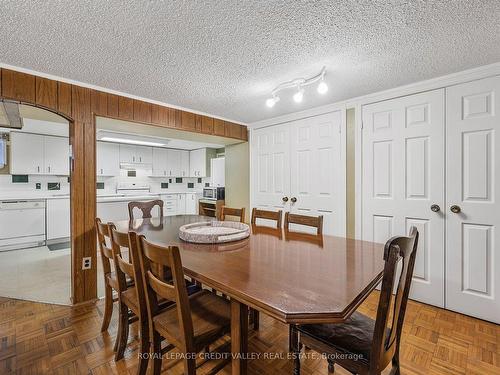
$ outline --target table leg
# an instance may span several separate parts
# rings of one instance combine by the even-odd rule
[[[232,375],[247,375],[247,359],[246,359],[248,351],[248,318],[249,314],[248,306],[239,302],[234,299],[231,299],[231,351],[233,356],[232,361]]]

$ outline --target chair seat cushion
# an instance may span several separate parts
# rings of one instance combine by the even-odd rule
[[[297,327],[300,332],[334,348],[338,351],[345,353],[350,353],[362,356],[362,360],[369,362],[375,324],[374,320],[358,312],[354,312],[345,323],[337,324],[320,324],[300,325]]]
[[[205,290],[189,297],[195,342],[195,350],[199,351],[208,344],[214,341],[230,330],[230,305],[228,300],[220,297]],[[184,340],[182,338],[183,334],[180,329],[177,309],[173,307],[161,313],[153,318],[155,328],[163,337],[167,338],[171,337],[179,342]]]

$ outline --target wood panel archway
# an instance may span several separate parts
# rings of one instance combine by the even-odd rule
[[[96,174],[95,170],[96,156],[96,132],[95,117],[99,116],[131,121],[141,124],[157,126],[210,135],[222,136],[247,141],[248,135],[246,126],[233,123],[210,117],[129,98],[38,76],[2,68],[0,72],[0,98],[34,106],[59,114],[70,122],[70,144],[72,148],[71,196],[72,295],[72,300],[74,304],[97,299],[97,269],[95,229],[94,222],[96,214]],[[91,257],[93,268],[84,271],[81,268],[83,257]]]

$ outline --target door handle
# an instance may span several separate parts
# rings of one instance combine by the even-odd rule
[[[460,206],[456,205],[452,205],[450,208],[450,211],[453,213],[457,214],[461,212],[461,210]]]
[[[432,204],[430,208],[431,210],[431,211],[435,212],[439,212],[440,210],[440,206],[437,204]]]
[[[286,196],[282,198],[282,201],[286,203],[287,201],[288,203],[289,198]]]
[[[292,197],[291,200],[292,204],[293,203],[297,202],[297,198],[296,197]]]

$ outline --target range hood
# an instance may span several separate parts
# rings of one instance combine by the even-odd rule
[[[0,127],[15,129],[21,129],[23,126],[22,119],[20,115],[19,108],[19,104],[17,103],[0,101]]]

